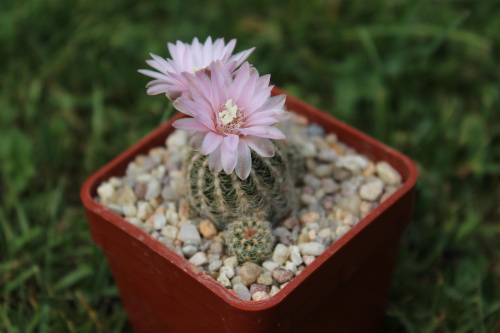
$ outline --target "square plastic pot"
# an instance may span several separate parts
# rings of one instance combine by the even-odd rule
[[[164,145],[166,138],[173,130],[171,125],[180,115],[155,130],[94,174],[83,184],[81,194],[93,240],[105,253],[133,328],[137,332],[327,332],[377,332],[382,318],[403,231],[411,219],[417,173],[415,165],[409,158],[292,96],[287,95],[286,107],[291,110],[307,117],[311,121],[320,125],[328,132],[335,132],[339,139],[375,161],[383,160],[392,165],[403,177],[403,184],[396,192],[333,244],[277,294],[269,299],[255,302],[241,300],[213,279],[163,244],[104,206],[93,200],[98,186],[110,177],[124,175],[128,163],[140,154],[147,154],[151,148]],[[275,88],[273,94],[285,93]]]

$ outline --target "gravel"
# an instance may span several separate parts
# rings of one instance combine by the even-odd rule
[[[304,170],[296,181],[297,202],[295,211],[282,222],[276,224],[273,231],[276,241],[272,255],[259,265],[252,263],[238,263],[236,257],[227,255],[224,231],[217,230],[213,221],[201,218],[192,212],[185,197],[185,184],[182,172],[182,162],[189,151],[189,134],[185,131],[174,130],[167,139],[164,147],[153,148],[148,155],[138,157],[127,166],[125,177],[112,177],[97,188],[98,201],[156,239],[212,276],[224,287],[235,291],[241,299],[257,301],[264,300],[277,294],[287,283],[308,266],[332,244],[340,238],[381,203],[388,198],[401,186],[402,178],[394,168],[384,161],[374,162],[339,141],[334,133],[325,134],[324,130],[316,124],[309,124],[306,118],[291,113],[289,117],[281,121],[280,125],[290,143],[296,146],[297,160],[304,160]]]

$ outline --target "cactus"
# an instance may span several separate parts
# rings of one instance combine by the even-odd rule
[[[274,223],[290,212],[292,206],[293,186],[288,166],[286,149],[277,145],[274,157],[265,158],[252,151],[251,155],[252,161],[252,167],[249,177],[244,180],[238,178],[235,171],[228,175],[223,171],[214,174],[209,170],[208,161],[208,156],[204,155],[199,152],[193,151],[188,155],[183,167],[185,180],[187,185],[187,197],[193,209],[203,217],[212,220],[220,229],[224,229],[228,222],[240,216],[248,216],[253,215]]]
[[[229,255],[235,255],[239,262],[251,261],[257,263],[262,262],[265,258],[269,256],[272,251],[274,240],[271,232],[269,223],[255,217],[242,217],[229,224],[226,231],[226,243]]]

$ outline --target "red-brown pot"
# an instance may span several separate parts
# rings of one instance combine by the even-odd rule
[[[375,161],[384,160],[391,164],[403,177],[403,185],[391,196],[332,245],[299,275],[277,294],[269,299],[255,302],[241,300],[213,279],[163,244],[104,206],[94,201],[97,187],[110,176],[123,176],[127,166],[137,155],[146,154],[151,148],[164,145],[167,136],[173,131],[172,122],[183,115],[178,116],[155,130],[91,176],[83,185],[81,194],[93,240],[105,253],[129,316],[133,329],[137,332],[315,332],[377,332],[384,311],[394,266],[398,253],[402,234],[412,215],[417,169],[409,158],[292,96],[287,95],[286,107],[305,116],[312,122],[319,124],[328,132],[335,132],[340,140]],[[273,94],[285,93],[275,88]]]

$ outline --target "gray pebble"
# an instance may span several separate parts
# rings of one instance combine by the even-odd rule
[[[248,289],[244,284],[241,283],[237,283],[233,285],[233,289],[238,295],[241,299],[249,301],[250,299],[251,301],[251,295]]]
[[[308,134],[311,136],[317,136],[324,137],[325,133],[324,129],[320,126],[316,124],[312,124],[308,126]]]
[[[220,260],[214,260],[214,261],[210,263],[208,268],[210,272],[211,271],[216,271],[220,269],[222,265],[222,261]]]
[[[179,237],[181,241],[186,242],[194,242],[199,243],[201,242],[201,238],[197,228],[193,225],[189,223],[183,223],[180,228],[180,232]]]
[[[187,257],[191,257],[195,255],[198,251],[198,247],[193,245],[187,245],[182,247],[182,253]]]
[[[323,162],[331,162],[335,161],[338,157],[339,156],[337,152],[335,150],[331,149],[323,149],[319,152],[318,157],[318,159]]]
[[[203,252],[198,252],[194,254],[189,260],[192,264],[196,266],[200,266],[204,265],[208,263],[208,260],[206,254]]]

